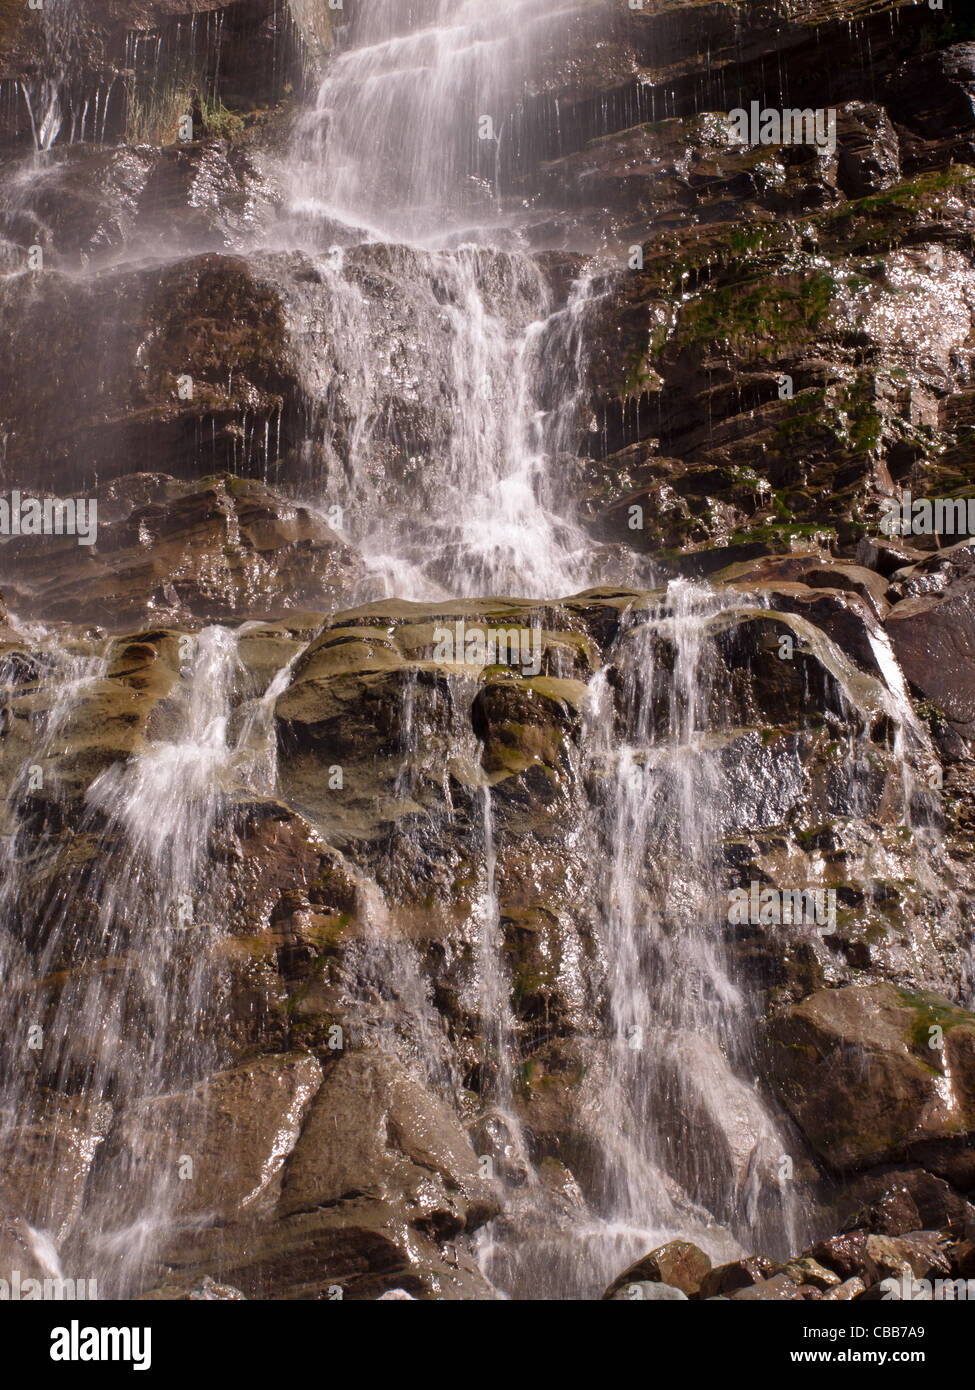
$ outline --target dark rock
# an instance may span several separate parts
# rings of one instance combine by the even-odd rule
[[[838,113],[837,132],[839,151],[838,182],[848,197],[857,198],[876,193],[900,180],[899,147],[896,131],[883,108],[873,104],[855,102],[846,104]]]
[[[775,1264],[764,1256],[752,1256],[715,1267],[705,1274],[700,1284],[699,1297],[705,1299],[717,1295],[732,1295],[739,1291],[758,1286],[775,1277]],[[793,1292],[799,1287],[788,1280]]]
[[[845,1281],[859,1275],[864,1266],[867,1234],[859,1231],[850,1234],[833,1236],[815,1245],[809,1252],[810,1257],[827,1268],[833,1270]]]
[[[19,326],[0,346],[0,406],[8,427],[5,475],[17,487],[23,479],[69,496],[124,472],[136,458],[143,469],[193,476],[228,469],[234,472],[267,471],[288,443],[289,420],[300,392],[289,357],[280,297],[244,260],[229,257],[205,256],[155,269],[127,270],[80,279],[46,271],[36,283],[32,276],[6,277],[0,289],[4,310]],[[37,376],[22,345],[43,334],[59,373]],[[181,395],[180,381],[193,382]]]
[[[491,1184],[482,1178],[477,1158],[452,1110],[425,1090],[395,1058],[378,1052],[346,1055],[329,1068],[323,1086],[310,1111],[287,1171],[278,1211],[287,1216],[363,1195],[380,1199],[391,1210],[403,1206],[411,1222],[446,1239],[465,1229],[474,1229],[496,1213],[498,1203]]]
[[[888,985],[823,991],[773,1017],[768,1026],[771,1073],[782,1098],[816,1150],[834,1166],[846,1169],[891,1158],[913,1142],[966,1132],[975,1126],[968,1056],[973,1023],[971,1016],[936,995],[909,995]],[[926,1044],[943,1028],[944,1057]]]
[[[898,1236],[909,1232],[955,1226],[963,1229],[967,1221],[975,1217],[975,1208],[943,1180],[920,1168],[883,1168],[856,1178],[844,1194],[851,1204],[862,1202],[845,1224],[847,1230],[861,1229],[880,1234]]]
[[[23,618],[97,621],[110,630],[154,622],[171,626],[274,616],[348,599],[362,578],[361,562],[351,548],[314,513],[258,484],[224,475],[188,486],[166,476],[146,475],[126,480],[125,487],[106,485],[93,494],[100,512],[95,546],[79,545],[76,537],[23,537],[2,547],[0,570],[9,577],[8,592]]]
[[[675,1287],[691,1298],[700,1293],[702,1282],[711,1269],[711,1260],[703,1251],[689,1242],[677,1240],[660,1247],[636,1262],[614,1280],[602,1297],[611,1298],[627,1284],[640,1284],[646,1281]]]
[[[893,607],[887,617],[886,626],[899,661],[908,679],[941,708],[950,720],[965,731],[975,728],[975,581],[963,581],[953,585],[942,595],[904,599]]]

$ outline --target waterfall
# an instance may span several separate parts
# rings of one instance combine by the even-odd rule
[[[160,1134],[157,1104],[178,1105],[239,1053],[230,1042],[228,949],[233,908],[264,868],[228,868],[227,843],[245,859],[236,813],[244,799],[282,829],[257,950],[297,1015],[309,990],[309,1034],[280,1019],[280,1034],[314,1051],[325,1011],[345,1009],[350,1051],[388,1052],[456,1113],[459,1137],[498,1180],[504,1208],[476,1237],[478,1264],[504,1296],[591,1298],[630,1260],[679,1235],[720,1261],[758,1250],[783,1258],[808,1239],[804,1141],[761,1084],[760,991],[735,952],[729,905],[734,840],[770,828],[791,868],[808,781],[801,736],[769,753],[776,730],[727,654],[743,627],[773,620],[814,647],[826,693],[817,809],[839,803],[868,819],[868,769],[900,768],[894,831],[918,845],[915,888],[939,901],[935,814],[916,770],[936,759],[888,640],[875,622],[856,661],[792,608],[778,613],[740,584],[656,583],[647,563],[629,560],[643,587],[621,593],[617,556],[586,533],[574,505],[592,480],[579,448],[589,399],[590,329],[613,268],[588,248],[545,250],[540,191],[526,189],[518,173],[560,153],[561,132],[538,118],[545,71],[590,0],[372,0],[347,7],[315,96],[272,150],[220,147],[220,158],[255,161],[281,198],[273,230],[237,231],[220,242],[281,308],[290,376],[236,418],[233,460],[308,509],[355,552],[354,611],[291,612],[285,621],[109,637],[101,630],[21,628],[0,661],[0,739],[12,777],[3,806],[0,848],[0,1030],[18,1042],[0,1061],[0,1124],[11,1169],[31,1169],[41,1194],[30,1209],[30,1247],[44,1269],[86,1267],[105,1293],[126,1296],[150,1287],[173,1236],[218,1218],[183,1209],[178,1163],[200,1141],[199,1112]],[[112,86],[72,107],[73,0],[45,0],[45,71],[20,88],[35,148],[2,188],[0,257],[19,269],[25,236],[57,241],[31,203],[68,142],[105,139]],[[151,151],[158,129],[216,84],[228,43],[223,9],[127,39],[128,145]],[[529,624],[546,650],[534,677],[488,657],[481,670],[431,656],[435,623],[480,620]],[[532,1131],[530,1069],[550,1041],[571,1044],[573,1133]],[[547,823],[522,768],[490,767],[491,718],[477,714],[490,686],[516,739],[530,726],[528,771],[559,784]],[[566,966],[556,925],[537,952],[581,987],[527,981],[517,934],[534,937],[553,882],[577,952]],[[323,647],[306,696],[308,767],[288,787],[280,707]],[[804,866],[887,889],[896,866],[885,845],[858,843],[840,868],[812,849]],[[131,239],[119,262],[175,262],[213,244],[204,229],[182,245],[167,225]],[[315,758],[335,740],[363,774],[348,796],[312,804]],[[219,353],[196,318],[222,312],[202,297],[160,335],[177,352]],[[129,689],[120,714],[112,681],[131,644],[149,650],[160,690]],[[269,507],[251,526],[262,565],[286,529]],[[315,960],[297,987],[278,958],[289,951]],[[176,400],[138,428],[183,429]],[[620,490],[641,486],[647,459],[619,464]],[[94,747],[78,731],[102,719],[122,725]],[[256,676],[241,648],[252,636],[270,648]],[[201,469],[203,433],[231,403],[193,417]],[[802,610],[801,581],[768,582]],[[346,874],[332,903],[327,858]],[[201,156],[172,140],[172,166]],[[309,526],[292,548],[317,546],[322,531]],[[325,1058],[325,1085],[349,1058]],[[147,522],[137,538],[148,554],[157,537]],[[37,1056],[24,1029],[45,1037]]]
[[[736,827],[716,724],[721,699],[713,683],[712,622],[721,604],[710,591],[679,581],[669,587],[664,606],[642,623],[634,620],[621,637],[616,664],[622,676],[622,737],[618,744],[608,737],[604,688],[595,704],[595,750],[612,771],[599,833],[609,855],[603,890],[603,940],[620,1088],[609,1130],[624,1129],[619,1106],[631,1108],[644,1148],[629,1138],[616,1165],[611,1202],[620,1219],[634,1221],[647,1211],[646,1165],[669,1174],[688,1195],[744,1238],[792,1249],[797,1236],[792,1191],[778,1182],[775,1166],[788,1147],[754,1085],[753,1036],[756,1015],[726,959],[727,908],[719,861],[721,838]],[[657,1226],[674,1219],[670,1199],[654,1215]]]
[[[377,3],[357,6],[340,32],[340,47],[321,86],[316,105],[304,118],[293,176],[292,212],[312,238],[334,222],[360,228],[377,241],[443,242],[446,237],[483,241],[503,239],[506,220],[498,179],[506,145],[517,141],[518,108],[538,53],[555,47],[568,17],[582,7],[577,3],[548,9],[531,0],[420,0],[418,4]]]
[[[214,1023],[221,1007],[215,971],[215,942],[222,933],[219,879],[208,845],[227,792],[233,753],[226,734],[237,665],[237,637],[230,630],[213,626],[188,639],[184,672],[167,712],[168,733],[102,772],[88,787],[78,835],[65,844],[54,830],[32,855],[8,849],[4,889],[4,978],[19,980],[19,990],[5,997],[4,1031],[11,1036],[25,1028],[17,998],[33,997],[46,1034],[41,1080],[54,1092],[84,1097],[54,1128],[47,1179],[49,1209],[67,1214],[51,1239],[76,1235],[103,1290],[123,1293],[137,1286],[143,1267],[174,1215],[177,1156],[157,1155],[151,1172],[112,1170],[88,1201],[82,1230],[73,1233],[75,1200],[67,1189],[76,1178],[59,1163],[58,1131],[80,1124],[95,1148],[105,1132],[106,1118],[152,1125],[146,1101],[206,1076],[217,1066]],[[41,739],[30,755],[34,765],[63,753],[73,710],[83,698],[97,699],[104,657],[84,671],[73,664],[57,679]],[[26,932],[8,913],[23,893],[26,873],[65,887],[50,894]],[[32,1073],[12,1070],[2,1106],[25,1123],[33,1108],[25,1087]],[[185,1129],[168,1142],[186,1147],[191,1141]],[[17,691],[20,702],[38,700],[33,690]],[[36,952],[25,955],[24,939],[38,941]]]
[[[363,554],[372,578],[364,600],[391,594],[418,600],[489,593],[565,593],[582,587],[589,577],[588,547],[579,525],[567,515],[558,469],[569,468],[580,403],[588,281],[581,278],[566,306],[556,306],[537,262],[526,256],[467,245],[455,251],[421,252],[400,248],[339,250],[313,260],[315,275],[292,276],[278,259],[265,263],[281,288],[299,352],[311,418],[303,494],[310,505],[339,510],[343,531]],[[391,382],[395,415],[390,419]]]
[[[79,17],[75,0],[47,0],[39,13],[39,20],[43,27],[45,58],[43,74],[33,83],[21,82],[21,93],[28,113],[36,151],[45,152],[50,149],[60,134],[64,120],[62,89],[68,74],[79,23]]]
[[[309,497],[340,508],[375,577],[368,598],[385,593],[416,599],[495,593],[558,594],[581,588],[592,579],[589,543],[569,509],[557,474],[574,454],[585,367],[585,325],[593,278],[583,265],[565,303],[557,303],[538,258],[518,248],[516,205],[504,230],[504,198],[497,185],[498,150],[515,122],[531,71],[530,56],[559,33],[565,14],[540,14],[533,0],[508,0],[488,7],[474,0],[436,0],[416,6],[357,5],[322,82],[316,106],[301,120],[289,162],[278,172],[290,208],[277,233],[281,247],[303,246],[313,257],[316,285],[273,273],[285,296],[301,355],[311,413]],[[392,382],[403,399],[402,419],[389,420],[383,406]],[[495,134],[483,139],[485,116]]]

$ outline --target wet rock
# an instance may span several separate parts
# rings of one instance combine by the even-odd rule
[[[886,626],[899,661],[908,679],[941,708],[950,720],[966,734],[975,731],[975,582],[968,580],[953,584],[941,595],[905,598],[893,606],[887,618]]]
[[[861,1293],[856,1295],[857,1301],[886,1301],[902,1299],[905,1285],[905,1278],[888,1277],[878,1282],[872,1284]],[[907,1275],[906,1284],[909,1290],[912,1286],[912,1282]]]
[[[266,236],[280,198],[257,168],[249,150],[217,140],[204,139],[187,146],[175,146],[158,152],[140,194],[132,235],[149,250],[157,244],[169,259],[176,253],[190,254],[233,247],[243,240],[261,241]]]
[[[920,453],[908,440],[914,420],[938,429],[945,391],[964,387],[951,365],[956,348],[971,337],[970,314],[944,318],[935,304],[969,281],[969,265],[930,241],[922,252],[916,247],[928,200],[957,176],[923,173],[875,194],[828,203],[813,214],[814,240],[831,267],[797,279],[777,224],[736,202],[734,218],[727,223],[696,225],[682,208],[643,245],[643,269],[622,273],[600,306],[602,317],[594,326],[593,380],[599,428],[590,435],[596,523],[630,545],[646,548],[676,570],[702,573],[738,559],[815,544],[847,553],[877,532],[877,482],[870,456],[875,448],[891,478],[908,476]],[[834,343],[824,348],[822,328],[851,314],[874,341],[878,370],[867,378]],[[855,262],[868,280],[879,249],[885,253],[883,270],[856,309],[838,284]],[[921,322],[936,324],[922,363],[910,345]],[[877,122],[877,135],[891,126],[883,111],[850,108],[849,120]],[[970,220],[971,185],[966,172],[957,180],[963,202],[958,230]],[[627,534],[630,504],[643,502],[645,518]],[[902,371],[913,379],[909,402],[897,386]],[[694,145],[693,131],[682,132],[673,149]],[[851,153],[869,132],[850,129]],[[950,426],[947,449],[961,445],[961,436]],[[879,169],[863,176],[885,181]]]
[[[396,1058],[380,1053],[355,1053],[342,1058],[329,1068],[322,1088],[315,1100],[289,1164],[279,1205],[280,1214],[287,1216],[362,1195],[378,1198],[391,1206],[403,1206],[413,1224],[448,1239],[463,1229],[475,1229],[498,1210],[491,1184],[481,1176],[478,1160],[452,1110],[415,1080]]]
[[[740,1291],[762,1284],[775,1276],[775,1264],[764,1256],[750,1256],[746,1258],[715,1267],[706,1274],[701,1282],[699,1295],[703,1300],[716,1295],[730,1296]]]
[[[623,1284],[614,1292],[609,1292],[603,1297],[611,1301],[686,1301],[688,1296],[683,1290],[661,1282],[634,1281]]]
[[[924,136],[940,140],[947,136],[969,136],[975,120],[975,44],[958,43],[940,52],[927,54],[906,63],[890,82],[890,104],[896,116]]]
[[[0,212],[0,229],[7,242],[4,255],[11,269],[22,268],[29,246],[42,245],[47,267],[76,270],[117,254],[133,234],[142,194],[153,166],[153,157],[149,149],[93,149],[87,146],[71,146],[53,151],[41,166],[33,155],[8,176],[17,192]]]
[[[312,510],[294,504],[257,483],[222,475],[189,486],[166,476],[144,475],[145,486],[131,509],[112,516],[111,496],[94,546],[78,545],[76,537],[25,537],[4,546],[0,566],[10,578],[8,590],[21,615],[43,620],[96,620],[110,630],[153,621],[170,626],[265,617],[328,604],[349,596],[362,576],[358,556]]]
[[[86,1185],[96,1154],[108,1131],[112,1113],[110,1104],[90,1105],[51,1093],[45,1096],[32,1123],[0,1130],[0,1166],[6,1175],[5,1191],[34,1229],[45,1233],[58,1246],[76,1225],[83,1211]]]
[[[611,1161],[601,1137],[600,1103],[611,1080],[612,1054],[601,1041],[586,1038],[555,1038],[533,1051],[526,1061],[523,1081],[517,1101],[517,1110],[535,1162],[544,1157],[557,1159],[572,1171],[587,1199],[597,1199],[609,1180],[608,1166]],[[627,1122],[637,1124],[634,1116]]]
[[[955,1141],[934,1141],[912,1146],[911,1157],[923,1165],[926,1170],[942,1179],[959,1192],[970,1196],[975,1188],[975,1149],[963,1138]],[[940,1224],[935,1220],[923,1223],[930,1226]]]
[[[823,1292],[823,1301],[850,1301],[856,1298],[865,1291],[866,1285],[861,1278],[855,1276]]]
[[[919,1168],[887,1168],[865,1174],[850,1185],[846,1197],[855,1210],[844,1226],[849,1230],[863,1229],[874,1233],[897,1236],[918,1230],[957,1226],[961,1228],[975,1215],[975,1208],[946,1182]]]
[[[740,1288],[728,1295],[733,1301],[792,1301],[804,1298],[801,1287],[785,1274],[778,1274],[766,1279],[760,1280],[749,1286]]]
[[[846,104],[838,113],[837,134],[839,149],[838,182],[848,197],[857,198],[876,193],[898,181],[900,177],[898,137],[890,119],[882,107],[868,103],[855,102]]]
[[[206,1272],[219,1282],[239,1288],[248,1299],[274,1297],[301,1300],[374,1300],[389,1289],[402,1289],[416,1299],[491,1300],[497,1296],[470,1255],[456,1244],[440,1244],[425,1234],[390,1219],[391,1212],[381,1201],[358,1197],[333,1208],[323,1208],[255,1226],[243,1224],[211,1230],[171,1243],[165,1252],[166,1268],[184,1281],[198,1282]]]
[[[613,1281],[603,1296],[609,1299],[628,1284],[658,1283],[680,1289],[688,1298],[697,1295],[704,1279],[711,1269],[711,1260],[704,1252],[690,1242],[677,1240],[660,1247],[633,1264]]]
[[[273,0],[104,0],[80,0],[72,6],[71,24],[50,31],[37,9],[22,16],[15,0],[4,0],[0,49],[0,76],[38,84],[54,62],[67,62],[60,93],[61,139],[79,138],[113,140],[141,133],[139,119],[154,98],[164,111],[189,71],[201,95],[246,114],[280,101],[294,83],[301,83],[305,56],[320,62],[330,41],[329,16],[311,15],[302,0],[279,5]],[[180,24],[184,29],[207,13],[220,15],[220,44],[197,43],[189,54],[179,50]],[[18,104],[6,112],[0,131],[3,143],[30,144],[33,127]],[[161,42],[161,64],[139,63],[127,41],[132,32]],[[175,132],[162,131],[159,138],[175,139]],[[93,119],[97,99],[100,121]]]
[[[155,268],[126,270],[81,279],[47,271],[42,277],[8,276],[0,288],[4,310],[19,326],[0,348],[0,409],[7,424],[6,476],[70,496],[125,471],[136,458],[142,468],[193,476],[220,470],[264,472],[287,444],[290,413],[299,392],[290,360],[279,296],[246,261],[234,257],[204,256]],[[21,345],[43,335],[60,369],[56,377],[36,376]],[[39,474],[36,459],[46,460]]]
[[[845,1281],[859,1274],[864,1265],[867,1236],[865,1232],[855,1232],[850,1234],[833,1236],[817,1244],[808,1252],[808,1256],[829,1269],[833,1270]]]
[[[839,1276],[810,1257],[801,1257],[787,1262],[781,1273],[799,1285],[811,1285],[825,1292],[839,1287],[841,1283]]]
[[[189,1092],[139,1102],[120,1122],[103,1148],[93,1180],[97,1192],[115,1197],[113,1210],[143,1210],[153,1189],[167,1191],[172,1199],[171,1212],[212,1221],[237,1221],[272,1211],[280,1197],[285,1161],[297,1143],[307,1109],[322,1081],[321,1067],[312,1056],[295,1055],[279,1057],[268,1056],[231,1071],[220,1072]]]
[[[484,770],[493,782],[510,776],[511,815],[522,814],[522,827],[552,816],[571,741],[577,732],[586,689],[575,677],[592,671],[597,661],[593,646],[564,614],[565,631],[539,626],[544,612],[535,604],[507,602],[481,604],[455,600],[442,605],[376,604],[336,615],[303,654],[275,708],[285,784],[296,801],[343,834],[376,835],[378,826],[443,804],[445,770],[451,779],[451,795],[466,800],[486,779],[476,763],[471,734],[487,735]],[[446,660],[437,655],[445,633],[453,640],[457,624],[484,637],[485,651],[465,648]],[[410,751],[409,773],[401,714],[404,703],[423,738]],[[329,788],[327,770],[338,764],[347,768],[342,797]],[[530,651],[513,650],[506,634],[503,653],[497,646],[500,633],[523,634]],[[539,670],[526,678],[523,657]],[[493,655],[486,650],[489,637],[496,647]]]
[[[864,1247],[864,1271],[868,1286],[890,1277],[926,1278],[947,1275],[951,1269],[949,1256],[937,1233],[919,1232],[896,1238],[869,1234]]]
[[[782,1098],[818,1153],[839,1169],[890,1159],[909,1143],[964,1132],[975,1126],[968,1058],[972,1033],[972,1017],[938,996],[909,994],[887,985],[823,991],[773,1017],[768,1026],[770,1071]],[[944,1036],[944,1054],[927,1044]]]
[[[42,770],[43,786],[31,797],[23,789],[20,815],[27,821],[56,830],[62,827],[65,803],[80,800],[100,772],[142,747],[150,720],[158,714],[160,729],[165,725],[161,708],[174,694],[179,678],[179,640],[175,632],[159,629],[121,640],[105,653],[103,644],[90,638],[80,642],[73,655],[89,668],[90,679],[79,682],[77,698],[65,707],[58,705],[62,690],[47,655],[29,656],[31,643],[15,642],[6,657],[9,669],[18,668],[22,675],[9,694],[10,723],[0,749],[0,760],[13,787],[25,766],[34,763]],[[89,824],[75,842],[76,869],[94,848]],[[60,738],[55,749],[45,737],[45,729],[55,725]]]

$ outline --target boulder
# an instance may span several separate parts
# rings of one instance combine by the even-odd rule
[[[603,1295],[611,1301],[687,1301],[687,1294],[682,1290],[662,1282],[635,1281],[623,1284],[614,1292]]]
[[[245,1221],[274,1210],[281,1194],[284,1166],[299,1137],[306,1112],[322,1081],[322,1070],[314,1057],[304,1054],[263,1057],[235,1069],[219,1072],[189,1091],[138,1101],[120,1121],[102,1151],[93,1179],[91,1209],[103,1212],[102,1222],[110,1228],[148,1207],[151,1192],[164,1217],[223,1222]]]
[[[655,1283],[679,1289],[688,1297],[698,1295],[704,1279],[711,1269],[711,1260],[704,1252],[690,1242],[676,1239],[652,1251],[629,1267],[612,1282],[603,1297],[607,1299],[613,1298],[626,1285],[642,1287],[644,1283]]]
[[[815,1150],[835,1168],[848,1169],[891,1160],[912,1143],[966,1133],[975,1127],[973,1048],[975,1044],[975,1017],[938,996],[908,992],[883,984],[821,991],[773,1016],[766,1028],[770,1074],[782,1099]]]
[[[755,1255],[721,1265],[710,1270],[703,1278],[700,1286],[699,1295],[703,1300],[716,1295],[731,1296],[737,1292],[765,1282],[775,1276],[776,1267],[771,1260],[763,1256]]]
[[[289,1161],[278,1209],[285,1217],[366,1195],[405,1213],[407,1219],[446,1238],[481,1225],[498,1210],[492,1184],[482,1177],[478,1160],[454,1112],[416,1080],[394,1056],[378,1052],[349,1053],[328,1068],[323,1086],[310,1110],[302,1135]]]

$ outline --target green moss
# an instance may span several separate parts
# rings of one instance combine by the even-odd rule
[[[944,1034],[956,1027],[972,1027],[975,1023],[975,1016],[936,995],[923,991],[912,991],[897,988],[896,992],[901,1000],[916,1015],[908,1034],[912,1048],[921,1053],[921,1059],[931,1066],[930,1057],[938,1055],[937,1050],[930,1047],[931,1031],[938,1026]]]
[[[836,539],[836,529],[817,522],[790,522],[770,522],[736,532],[729,539],[729,545],[742,545],[752,543],[770,544],[788,542],[792,540],[822,538],[823,542]]]
[[[204,128],[208,136],[222,139],[232,143],[240,138],[245,129],[246,123],[243,117],[228,109],[218,97],[212,95],[202,102],[202,112]]]
[[[708,289],[682,309],[677,336],[684,342],[697,343],[705,341],[752,339],[757,353],[771,360],[780,358],[785,345],[808,336],[819,326],[830,308],[838,288],[836,279],[826,271],[816,270],[804,276],[793,272]]]

